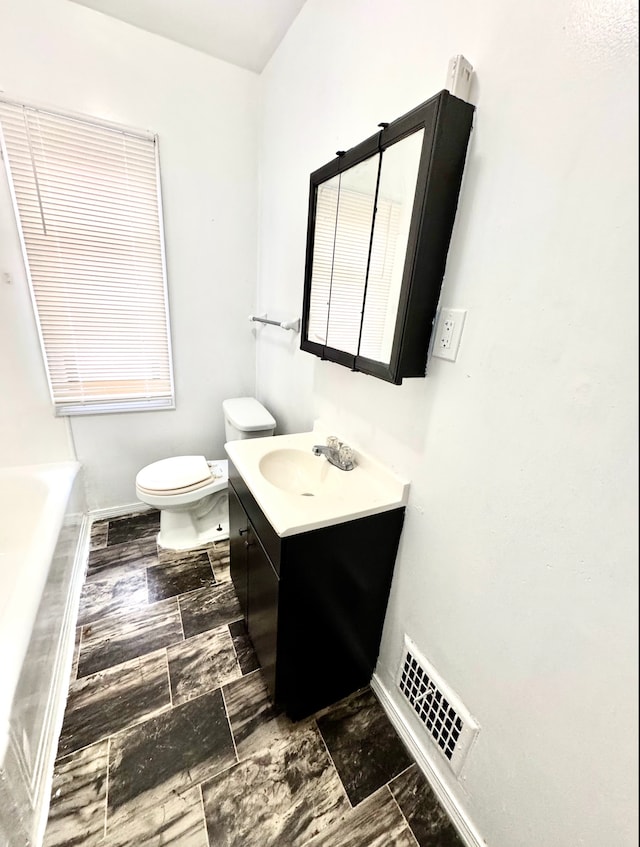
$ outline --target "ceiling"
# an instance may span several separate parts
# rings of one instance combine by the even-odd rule
[[[168,38],[260,74],[306,0],[72,0],[78,3],[151,32]]]

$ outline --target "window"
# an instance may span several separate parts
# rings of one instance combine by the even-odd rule
[[[35,313],[55,412],[64,415],[174,408],[174,399],[158,164],[157,137],[148,133],[131,131],[95,121],[58,114],[0,99],[0,140],[11,187]]]

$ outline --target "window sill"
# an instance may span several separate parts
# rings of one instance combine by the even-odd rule
[[[174,397],[161,400],[144,401],[140,400],[131,401],[95,402],[82,404],[78,403],[54,406],[55,417],[70,417],[109,414],[116,414],[159,411],[169,411],[177,409]]]

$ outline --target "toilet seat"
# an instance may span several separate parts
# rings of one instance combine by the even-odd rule
[[[202,489],[216,483],[222,488],[226,486],[227,477],[226,470],[223,466],[227,462],[207,462],[204,456],[179,456],[158,461],[147,466],[140,471],[136,478],[136,487],[141,492],[155,496],[169,496],[184,494]]]
[[[137,489],[144,493],[159,496],[168,496],[181,494],[199,490],[207,485],[211,482],[211,478],[208,479],[189,486],[185,486],[177,488],[170,488],[154,489],[143,486],[137,483]]]

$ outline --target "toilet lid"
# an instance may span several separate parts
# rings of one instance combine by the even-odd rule
[[[212,471],[204,456],[179,456],[158,461],[147,466],[140,471],[136,478],[136,482],[139,487],[148,491],[171,492],[181,489],[199,487],[212,479]]]

